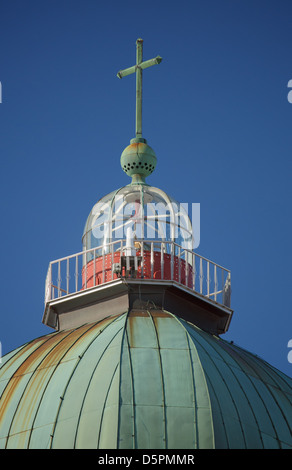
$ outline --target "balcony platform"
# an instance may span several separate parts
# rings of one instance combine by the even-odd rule
[[[209,298],[175,281],[168,280],[126,279],[121,278],[103,284],[47,301],[43,318],[43,323],[57,330],[62,330],[76,327],[83,324],[99,321],[107,317],[118,315],[134,309],[145,310],[154,309],[165,310],[213,334],[218,335],[225,333],[228,329],[233,312],[231,308],[220,304]]]

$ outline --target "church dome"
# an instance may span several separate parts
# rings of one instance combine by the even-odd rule
[[[292,448],[291,416],[292,380],[256,356],[237,346],[212,335],[168,312],[150,309],[136,309],[89,324],[37,338],[3,357],[0,372],[0,448],[47,448],[152,449],[257,448]]]

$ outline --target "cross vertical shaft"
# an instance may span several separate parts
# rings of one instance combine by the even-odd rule
[[[136,138],[142,138],[142,69],[139,67],[143,60],[143,40],[139,38],[136,42],[136,99],[136,127],[135,131],[136,135]]]
[[[136,42],[136,65],[123,70],[121,70],[117,73],[118,78],[122,78],[126,76],[131,74],[136,73],[136,128],[135,130],[136,134],[136,138],[141,139],[142,137],[142,73],[143,69],[147,68],[153,65],[159,64],[163,60],[160,56],[143,62],[143,39],[138,38]]]

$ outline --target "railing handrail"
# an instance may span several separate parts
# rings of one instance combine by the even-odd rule
[[[135,243],[160,244],[160,245],[165,244],[171,244],[174,246],[182,248],[185,251],[200,258],[205,261],[214,265],[230,274],[231,271],[215,262],[199,254],[180,245],[173,241],[169,240],[163,241],[165,240],[155,240],[135,239]],[[102,245],[85,250],[83,250],[77,253],[51,261],[50,266],[59,262],[64,261],[68,259],[74,258],[77,256],[85,255],[92,252],[99,250],[103,250],[108,247],[117,243],[122,244],[122,242],[126,242],[126,239],[117,239],[119,240],[112,241]],[[125,246],[121,246],[122,249]],[[138,251],[140,250],[135,250]]]
[[[140,279],[156,279],[156,273],[160,272],[160,279],[175,281],[208,298],[220,304],[230,308],[231,282],[231,271],[222,266],[173,241],[167,240],[152,240],[138,239],[134,241],[141,244],[133,251],[131,257],[135,263],[136,269],[138,269],[138,258],[135,254],[139,253],[139,258],[143,260],[141,267]],[[91,287],[95,287],[99,284],[104,284],[114,279],[116,259],[116,253],[120,253],[127,261],[125,266],[130,266],[129,258],[126,253],[127,248],[127,239],[119,239],[55,260],[50,262],[46,278],[45,295],[45,302],[61,298],[63,294],[67,295],[78,292],[80,288],[80,275],[81,277],[81,290],[86,290]],[[155,267],[154,252],[160,253],[160,265]],[[126,272],[119,271],[120,277],[129,276],[128,267]],[[101,266],[97,273],[96,262],[101,259]],[[150,263],[143,255],[150,251]],[[144,275],[150,265],[151,274]],[[164,258],[165,253],[170,256],[169,262]],[[105,258],[110,255],[110,262],[105,263]],[[94,277],[94,286],[89,285],[92,281],[88,281]],[[145,243],[149,246],[150,250],[145,250]],[[89,262],[96,259],[91,268]],[[165,269],[168,269],[168,273],[165,278]],[[93,272],[88,276],[90,268]],[[155,250],[155,245],[161,248]],[[75,258],[75,265],[71,263]],[[118,248],[113,247],[118,244]],[[169,249],[165,250],[166,245]],[[98,251],[101,255],[97,256]],[[81,262],[78,260],[82,257]]]

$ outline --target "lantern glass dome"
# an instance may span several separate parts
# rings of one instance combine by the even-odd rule
[[[131,237],[135,243],[143,240],[146,250],[148,240],[160,242],[155,245],[155,250],[161,250],[161,242],[173,242],[186,250],[193,250],[193,239],[192,226],[185,205],[179,203],[161,190],[155,187],[144,184],[136,184],[132,183],[113,192],[100,199],[93,207],[88,217],[85,227],[82,240],[83,244],[83,250],[90,250],[96,247],[96,257],[110,251],[111,243]],[[166,253],[171,251],[171,243],[166,243],[163,247]]]

